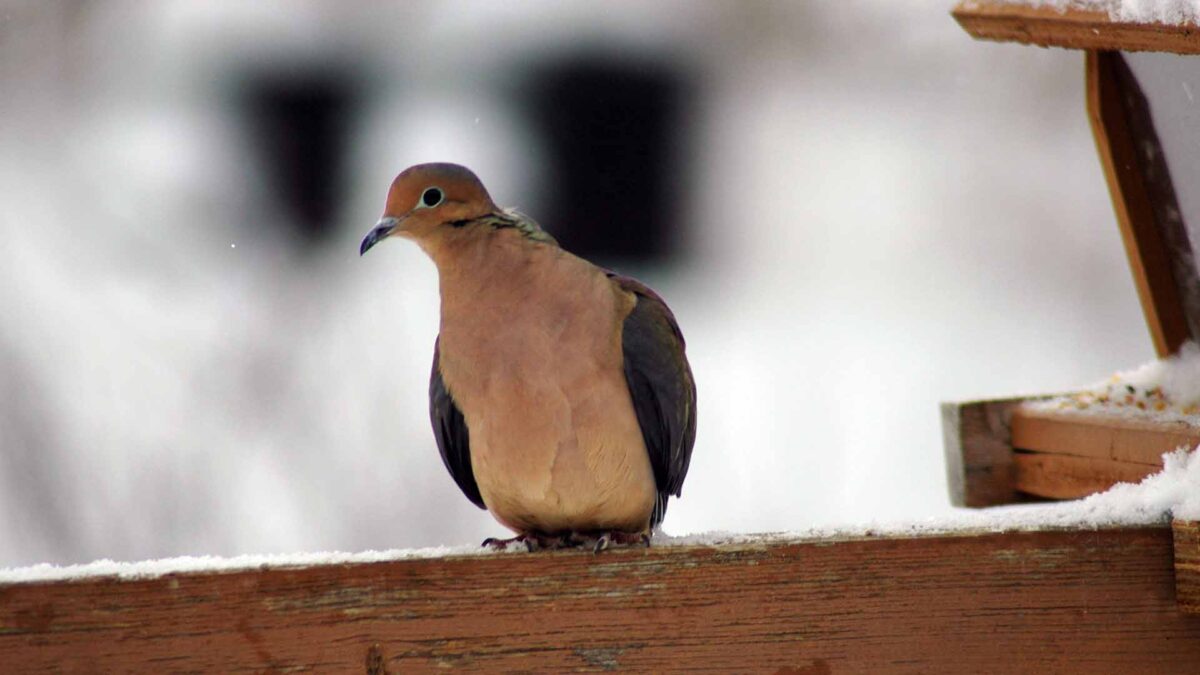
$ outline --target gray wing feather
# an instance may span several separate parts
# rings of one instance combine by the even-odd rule
[[[658,499],[651,522],[652,526],[662,522],[669,496],[679,496],[688,470],[696,433],[696,386],[685,352],[686,344],[672,312],[657,294],[636,280],[610,273],[610,277],[623,289],[636,295],[637,303],[624,322],[622,336],[625,374],[656,480]]]
[[[430,416],[436,442],[444,464],[458,486],[467,497],[480,508],[486,508],[474,476],[471,462],[469,444],[469,432],[464,418],[445,385],[440,372],[440,355],[436,341],[429,387]]]

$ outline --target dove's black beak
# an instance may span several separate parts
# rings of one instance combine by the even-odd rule
[[[379,241],[387,237],[396,229],[400,222],[397,218],[391,217],[385,217],[380,219],[374,228],[365,236],[360,245],[360,256],[364,254]]]

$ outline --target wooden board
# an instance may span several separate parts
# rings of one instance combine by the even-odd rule
[[[1091,531],[1053,531],[910,538],[825,539],[610,551],[598,556],[576,552],[464,557],[172,576],[138,581],[100,580],[0,586],[0,664],[4,673],[83,672],[430,672],[449,668],[493,672],[634,670],[639,672],[910,673],[1010,672],[1200,672],[1200,620],[1176,611],[1171,529],[1158,527]]]
[[[1011,441],[1014,452],[1015,477],[1014,486],[1017,491],[1043,498],[1073,499],[1104,491],[1120,482],[1135,483],[1162,469],[1162,454],[1184,447],[1194,447],[1200,443],[1200,429],[1181,422],[1154,421],[1122,417],[1109,417],[1065,411],[1040,410],[1018,405],[1011,413]]]
[[[950,501],[954,506],[981,507],[1012,503],[1020,498],[1015,488],[1015,469],[1012,449],[1010,423],[1012,410],[1028,399],[1012,398],[962,403],[943,403],[941,407],[944,452]]]
[[[1027,407],[1016,407],[1011,416],[1011,441],[1013,447],[1024,450],[1150,466],[1161,467],[1161,455],[1183,446],[1195,447],[1200,441],[1200,428],[1179,421],[1162,421],[1125,417],[1108,417],[1098,414],[1081,414],[1070,411],[1045,410]]]
[[[975,0],[959,3],[952,12],[955,19],[973,38],[1054,47],[1094,50],[1152,51],[1200,55],[1200,29],[1191,25],[1140,24],[1110,21],[1107,12],[1071,9],[1063,11],[1050,7],[1038,7],[1000,2]]]
[[[1041,397],[943,404],[942,411],[947,471],[952,504],[959,506],[982,507],[1040,499],[1072,499],[1103,491],[1119,482],[1135,482],[1162,469],[1161,455],[1183,446],[1194,447],[1200,443],[1200,429],[1183,423],[1038,409],[1022,404],[1038,401]]]
[[[1074,499],[1105,491],[1118,483],[1137,483],[1147,476],[1162,469],[1161,464],[1149,465],[1056,454],[1018,452],[1014,454],[1015,476],[1015,486],[1018,491],[1035,496],[1056,499]]]
[[[1087,106],[1090,122],[1141,305],[1157,353],[1161,358],[1175,353],[1184,342],[1193,338],[1173,270],[1172,251],[1167,247],[1168,230],[1183,228],[1169,171],[1152,122],[1149,106],[1135,78],[1118,52],[1088,52],[1086,60]]]
[[[1178,604],[1181,611],[1200,616],[1200,521],[1176,520],[1172,523],[1174,542],[1176,591]]]

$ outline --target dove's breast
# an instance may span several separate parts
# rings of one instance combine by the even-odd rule
[[[651,466],[624,374],[621,341],[622,322],[635,304],[634,296],[616,287],[600,269],[553,246],[517,247],[489,256],[485,267],[457,276],[442,274],[442,316],[439,340],[442,379],[467,421],[472,469],[486,506],[501,523],[514,530],[550,532],[600,530],[642,531],[647,528],[657,493]]]

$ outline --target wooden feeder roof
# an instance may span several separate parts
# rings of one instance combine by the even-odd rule
[[[1040,46],[1090,50],[1149,51],[1183,54],[1200,54],[1200,26],[1189,24],[1136,23],[1112,20],[1108,12],[1102,10],[1066,9],[1028,4],[1018,4],[1001,0],[967,0],[958,4],[951,14],[968,33],[978,39],[1015,42]]]

